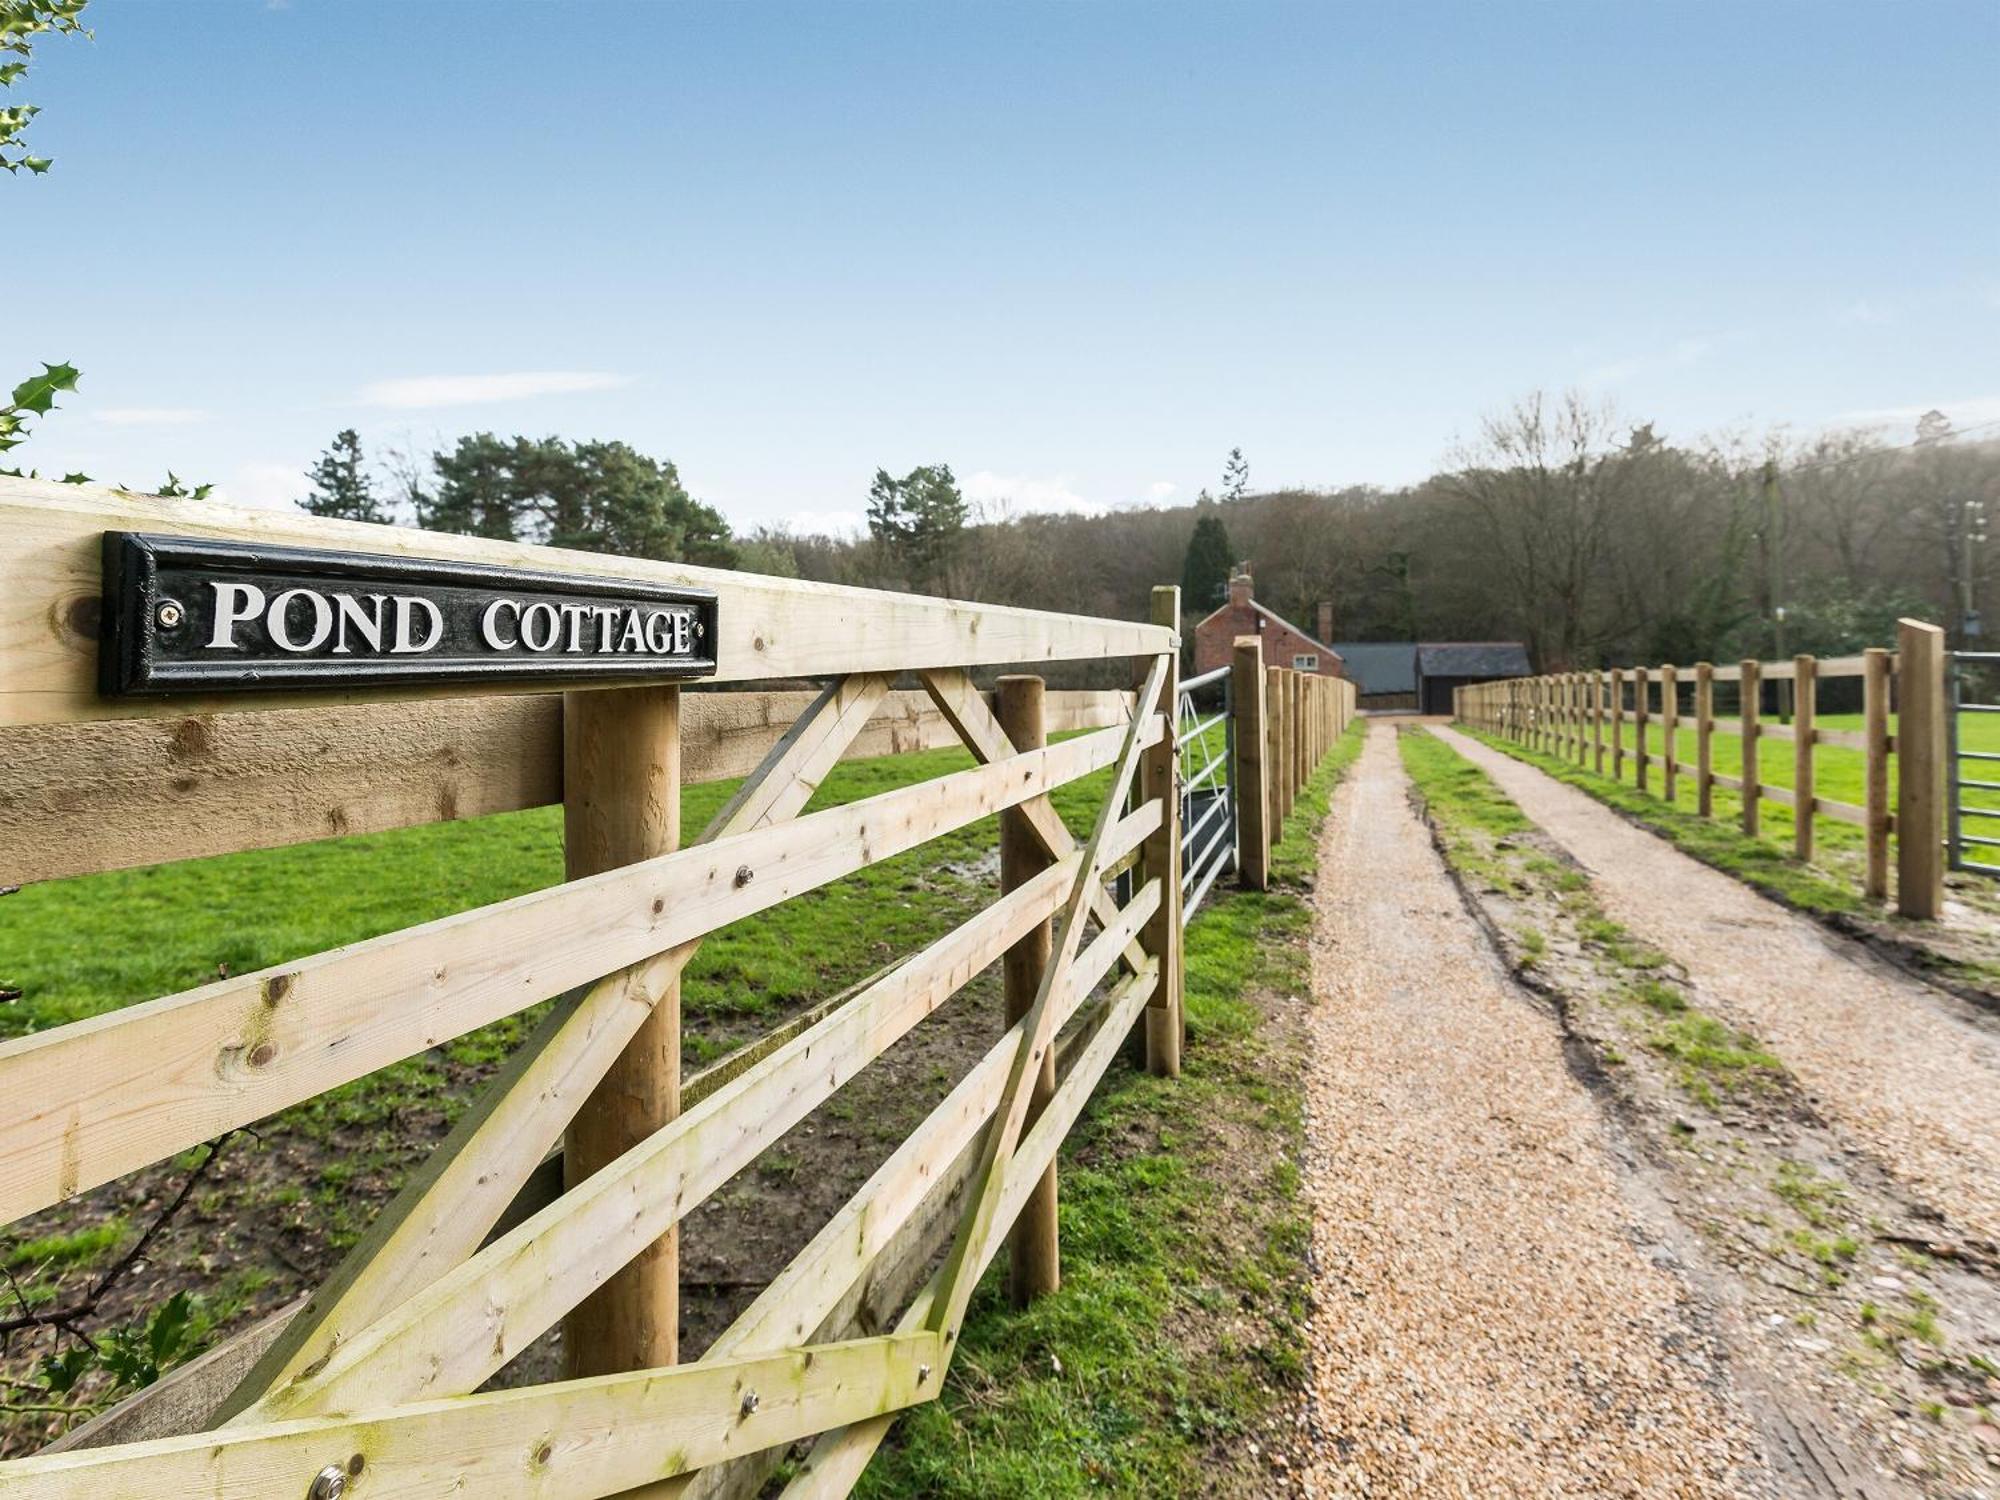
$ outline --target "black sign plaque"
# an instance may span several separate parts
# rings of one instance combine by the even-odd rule
[[[524,571],[476,564],[110,531],[103,536],[104,634],[100,651],[100,690],[107,695],[201,693],[526,679],[686,679],[714,673],[718,604],[713,590],[671,587],[609,577]]]

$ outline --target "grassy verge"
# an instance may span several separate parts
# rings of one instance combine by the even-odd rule
[[[1855,916],[1871,911],[1858,890],[1799,860],[1771,841],[1745,836],[1737,825],[1725,819],[1726,806],[1718,799],[1716,817],[1705,819],[1652,793],[1581,768],[1558,757],[1480,731],[1460,730],[1498,751],[1533,766],[1623,812],[1689,854],[1801,910],[1824,915]],[[1692,796],[1692,776],[1678,789],[1684,799]]]
[[[1449,867],[1478,893],[1501,898],[1488,913],[1517,970],[1525,975],[1552,967],[1558,952],[1574,952],[1580,960],[1568,977],[1573,988],[1584,978],[1604,1000],[1622,1039],[1646,1048],[1685,1096],[1713,1111],[1725,1100],[1767,1090],[1785,1077],[1781,1062],[1754,1038],[1693,1007],[1689,990],[1672,971],[1669,958],[1605,915],[1584,872],[1558,857],[1530,819],[1485,773],[1433,734],[1413,729],[1400,737],[1401,757],[1426,806]],[[1620,1067],[1623,1055],[1611,1046],[1599,1061]]]
[[[1301,794],[1273,856],[1276,875],[1271,892],[1218,891],[1189,930],[1186,943],[1189,1044],[1182,1078],[1170,1084],[1116,1064],[1061,1158],[1062,1288],[1023,1313],[1007,1307],[1000,1267],[981,1285],[943,1399],[909,1413],[862,1482],[862,1495],[938,1497],[1241,1494],[1266,1492],[1270,1475],[1249,1446],[1289,1427],[1292,1393],[1303,1375],[1309,1215],[1299,1196],[1299,1152],[1303,1137],[1300,997],[1307,992],[1305,882],[1314,870],[1315,835],[1335,784],[1360,747],[1359,726],[1335,750]]]
[[[1738,800],[1716,788],[1716,817],[1705,820],[1692,811],[1692,776],[1683,778],[1675,804],[1547,753],[1524,747],[1484,732],[1459,726],[1461,732],[1588,794],[1674,844],[1681,851],[1743,881],[1769,897],[1863,942],[1907,970],[1988,1008],[2000,1006],[2000,923],[1996,923],[1993,902],[2000,889],[1980,876],[1948,876],[1955,899],[1970,913],[1965,920],[1941,925],[1906,920],[1860,894],[1858,831],[1844,824],[1822,825],[1841,830],[1831,857],[1823,840],[1820,858],[1833,868],[1800,861],[1768,834],[1750,839],[1733,819]]]

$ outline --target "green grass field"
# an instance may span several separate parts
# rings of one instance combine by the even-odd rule
[[[236,973],[254,970],[556,884],[563,876],[561,810],[549,808],[51,882],[23,888],[0,905],[0,981],[23,994],[0,1010],[0,1036],[37,1031]],[[974,870],[996,845],[998,820],[989,818],[710,936],[688,972],[684,1004],[690,1016],[757,1018],[837,988],[939,935],[990,897],[998,876]],[[952,749],[840,764],[817,791],[810,810],[838,805],[972,765],[968,752]],[[1102,772],[1056,791],[1055,805],[1074,829],[1086,832],[1110,775]],[[685,788],[682,825],[698,832],[739,784],[733,781]]]
[[[1865,759],[1862,751],[1821,743],[1815,747],[1814,778],[1817,797],[1863,806]],[[1847,875],[1863,856],[1864,840],[1860,827],[1820,815],[1813,820],[1816,860]],[[1795,786],[1795,742],[1767,734],[1759,737],[1757,763],[1761,782],[1789,789]],[[1674,740],[1679,767],[1674,806],[1691,813],[1698,807],[1694,768],[1698,752],[1697,734],[1685,716],[1677,725]],[[1958,724],[1961,750],[2000,753],[2000,715],[1960,714]],[[1789,848],[1794,838],[1794,810],[1765,798],[1760,803],[1759,836]],[[1961,799],[1967,807],[1992,810],[1994,819],[1966,816],[1966,832],[2000,838],[2000,792],[1968,788]],[[1733,777],[1742,776],[1744,743],[1739,735],[1716,732],[1711,736],[1714,771]],[[1646,741],[1651,758],[1648,792],[1662,801],[1665,736],[1656,717],[1648,720]],[[1741,797],[1719,784],[1713,791],[1715,818],[1740,825]],[[1636,730],[1628,718],[1624,727],[1625,754],[1622,783],[1637,788]],[[1860,714],[1822,714],[1816,720],[1821,728],[1859,732],[1864,726]],[[2000,781],[2000,763],[1985,771],[1979,762],[1967,761],[1963,772],[1974,779]],[[1613,776],[1609,723],[1605,727],[1604,777]],[[1888,785],[1892,811],[1897,797],[1893,758]],[[1573,765],[1580,763],[1566,753],[1560,757]],[[1767,715],[1766,725],[1779,722]]]
[[[1301,1367],[1305,1230],[1294,1162],[1301,1123],[1296,1046],[1273,1037],[1265,997],[1302,993],[1307,910],[1296,883],[1314,864],[1312,830],[1359,737],[1349,737],[1302,796],[1273,859],[1280,887],[1262,895],[1220,884],[1186,941],[1190,1046],[1184,1079],[1173,1085],[1115,1064],[1063,1159],[1064,1288],[1023,1315],[1006,1306],[1003,1262],[982,1284],[945,1400],[910,1415],[869,1475],[868,1493],[987,1494],[1184,1493],[1234,1463],[1252,1493],[1263,1466],[1241,1455],[1241,1439],[1280,1418]],[[561,810],[551,808],[29,886],[0,902],[0,982],[22,994],[0,1008],[0,1035],[22,1035],[547,886],[562,879]],[[683,985],[689,1067],[949,930],[995,897],[997,820],[990,818],[710,936]],[[263,1127],[255,1152],[298,1164],[301,1171],[248,1210],[275,1218],[304,1215],[335,1249],[351,1243],[367,1223],[352,1183],[377,1176],[385,1193],[410,1163],[409,1119],[457,1112],[542,1010],[540,1006],[297,1106]],[[31,1220],[0,1240],[0,1264],[48,1277],[90,1274],[136,1233],[138,1221],[110,1215],[48,1239]],[[826,780],[811,807],[833,806],[971,765],[964,751],[941,750],[841,765]],[[264,1271],[242,1265],[195,1284],[202,1341],[230,1329]],[[1107,771],[1058,790],[1054,802],[1072,829],[1086,832],[1109,782]],[[736,783],[686,788],[683,826],[700,830]],[[1225,1321],[1242,1339],[1188,1343],[1191,1320]],[[221,1197],[204,1205],[202,1236],[222,1242]],[[1253,1167],[1245,1132],[1270,1161]]]

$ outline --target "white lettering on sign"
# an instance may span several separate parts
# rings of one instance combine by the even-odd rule
[[[260,622],[269,645],[289,655],[422,655],[436,650],[449,634],[445,612],[437,600],[419,594],[351,593],[295,586],[268,597],[264,588],[246,581],[209,582],[213,597],[213,620],[205,648],[217,651],[248,651],[260,644],[244,637],[245,628]],[[461,640],[474,638],[489,652],[511,655],[688,656],[695,646],[695,613],[690,608],[560,602],[502,597],[460,603],[469,616]]]

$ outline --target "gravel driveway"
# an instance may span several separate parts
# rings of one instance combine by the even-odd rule
[[[1582,793],[1442,725],[1432,731],[1488,773],[1528,816],[1588,870],[1608,914],[1680,962],[1704,996],[1738,1025],[1754,1031],[1785,1063],[1820,1113],[1948,1222],[1985,1240],[2000,1239],[2000,1034],[1992,1020],[1759,896],[1732,878],[1701,864]]]
[[[1412,808],[1392,729],[1377,724],[1325,827],[1314,941],[1315,1055],[1310,1077],[1307,1179],[1319,1276],[1312,1330],[1315,1435],[1304,1484],[1316,1496],[1718,1496],[1766,1493],[1768,1485],[1691,1291],[1657,1251],[1592,1099],[1567,1071],[1556,1024],[1508,980],[1462,905]]]

